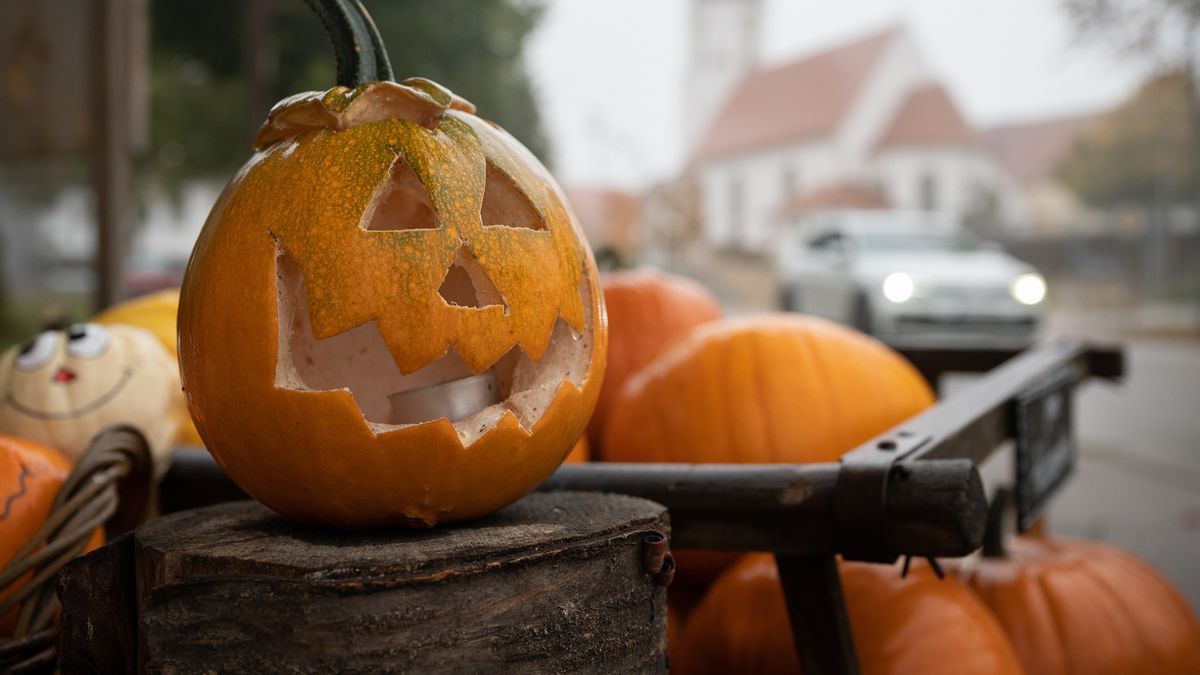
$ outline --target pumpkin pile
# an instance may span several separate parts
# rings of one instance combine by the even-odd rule
[[[850,563],[841,564],[840,572],[853,638],[862,672],[866,675],[959,675],[1019,675],[1025,672],[999,624],[986,608],[964,585],[951,579],[939,579],[923,561],[915,563],[907,576],[902,578],[899,566]],[[721,575],[686,623],[677,654],[677,672],[688,674],[754,673],[783,675],[802,672],[793,644],[793,634],[773,556],[751,553]]]
[[[718,320],[716,302],[694,283],[657,272],[639,271],[607,278],[603,283],[610,310],[610,365],[616,377],[607,381],[589,431],[603,461],[631,462],[744,463],[829,462],[933,404],[930,387],[908,362],[874,339],[821,319],[793,314]],[[1016,538],[1006,553],[961,566],[957,577],[939,581],[922,562],[903,580],[897,567],[847,563],[840,567],[854,636],[863,673],[1172,673],[1200,672],[1200,633],[1186,604],[1166,581],[1134,557],[1101,544],[1048,538]],[[774,559],[766,555],[739,556],[714,552],[675,551],[679,571],[670,592],[673,667],[680,673],[800,672]]]

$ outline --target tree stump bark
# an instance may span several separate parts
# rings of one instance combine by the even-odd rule
[[[59,589],[63,604],[60,664],[63,672],[447,672],[666,672],[665,590],[644,567],[643,539],[669,530],[665,508],[653,502],[625,496],[590,493],[535,493],[481,521],[423,531],[349,532],[312,528],[287,521],[256,502],[237,502],[173,514],[151,522],[113,544],[73,562],[61,575]]]

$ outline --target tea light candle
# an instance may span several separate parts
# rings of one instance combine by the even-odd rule
[[[416,424],[444,418],[454,422],[501,401],[494,372],[488,371],[481,374],[396,393],[389,396],[393,424]]]

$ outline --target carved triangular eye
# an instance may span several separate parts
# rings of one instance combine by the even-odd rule
[[[427,192],[411,167],[402,157],[398,157],[392,165],[388,179],[379,189],[373,202],[373,206],[364,220],[364,229],[371,231],[397,231],[419,229],[437,229],[440,225],[440,221],[430,202]]]
[[[548,227],[527,196],[518,187],[511,178],[488,161],[486,176],[486,183],[481,212],[482,222],[485,227],[500,226],[544,230]]]
[[[507,307],[503,296],[464,243],[458,250],[439,289],[439,294],[449,304],[462,307],[479,308],[495,305]]]

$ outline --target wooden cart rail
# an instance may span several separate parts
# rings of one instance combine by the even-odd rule
[[[991,369],[978,380],[919,415],[863,444],[836,463],[801,465],[704,465],[599,463],[563,466],[539,489],[615,492],[643,497],[666,505],[671,516],[674,547],[738,551],[772,551],[776,557],[802,664],[809,675],[859,673],[835,559],[893,562],[900,556],[953,557],[968,555],[982,544],[988,504],[976,464],[1020,436],[1020,405],[1049,384],[1067,390],[1091,377],[1117,379],[1123,374],[1123,351],[1076,342],[1044,344],[1024,352],[1008,349],[899,347],[932,383],[944,372]],[[165,478],[161,490],[164,512],[244,497],[202,449],[184,449]]]

